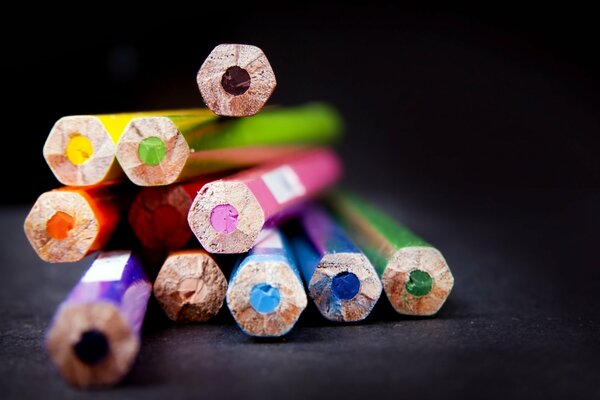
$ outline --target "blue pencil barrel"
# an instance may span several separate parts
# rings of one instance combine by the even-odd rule
[[[301,213],[298,220],[302,232],[295,232],[291,238],[292,247],[298,260],[299,268],[306,284],[310,295],[324,317],[334,321],[358,321],[366,318],[381,295],[382,287],[380,280],[375,270],[364,254],[348,237],[342,228],[322,209],[315,205],[310,205]]]
[[[226,297],[228,307],[239,326],[248,335],[260,337],[275,337],[284,335],[290,331],[307,305],[307,297],[291,250],[282,233],[275,229],[264,229],[254,247],[245,255],[240,256],[238,264],[232,272]]]

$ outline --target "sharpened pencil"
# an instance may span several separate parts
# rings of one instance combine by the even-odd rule
[[[212,257],[205,250],[196,249],[171,252],[161,268],[154,284],[153,292],[162,309],[171,320],[178,322],[204,322],[216,315],[223,305],[227,288],[227,281],[223,273]]]
[[[145,116],[173,115],[194,112],[194,110],[172,110],[168,111],[158,111],[97,115],[87,115],[67,116],[59,119],[51,130],[43,148],[43,155],[48,165],[59,182],[65,185],[78,186],[87,186],[112,181],[122,180],[124,175],[122,170],[116,161],[116,145],[126,126],[133,118]]]
[[[134,194],[126,187],[122,185],[102,185],[91,187],[64,187],[44,193],[38,198],[25,220],[24,227],[27,238],[39,257],[45,261],[54,263],[61,262],[72,262],[80,260],[90,253],[103,248],[115,230],[123,214],[128,209]]]
[[[140,333],[152,287],[145,274],[138,257],[129,251],[111,251],[100,254],[57,311],[47,333],[46,346],[52,360],[61,374],[71,385],[79,387],[90,387],[112,385],[119,382],[129,371],[137,355],[140,345]]]
[[[286,156],[307,148],[330,143],[338,137],[341,129],[341,120],[336,111],[327,105],[314,103],[290,108],[272,108],[252,117],[239,119],[217,118],[208,109],[187,115],[135,118],[126,128],[117,145],[117,159],[131,181],[139,186],[154,186],[165,185],[211,173],[251,166]]]
[[[295,206],[314,196],[334,183],[341,176],[341,162],[334,153],[328,150],[320,149],[307,152],[285,159],[241,172],[232,176],[206,184],[195,198],[188,215],[188,221],[192,230],[204,248],[211,253],[241,253],[249,250],[255,242],[265,224],[278,219]]]
[[[254,115],[260,110],[270,97],[276,86],[276,81],[274,73],[266,57],[261,49],[255,46],[239,44],[220,44],[210,53],[198,72],[197,81],[200,91],[206,105],[217,115],[238,117]]]
[[[240,256],[239,264],[232,273],[227,294],[227,304],[234,318],[242,330],[249,335],[259,337],[276,337],[281,336],[289,332],[295,324],[307,304],[306,294],[291,250],[282,234],[277,229],[266,229],[261,232],[261,237],[247,255]]]
[[[402,225],[397,223],[391,218],[356,196],[345,193],[339,193],[331,197],[331,205],[352,238],[367,255],[381,277],[385,293],[395,310],[400,314],[420,316],[429,316],[437,313],[448,297],[454,284],[454,278],[442,254],[435,248]]]
[[[382,285],[376,271],[368,259],[363,253],[348,237],[344,230],[319,206],[313,204],[306,207],[297,219],[302,230],[291,237],[292,247],[295,251],[302,276],[308,288],[309,294],[323,316],[332,321],[342,321],[346,322],[363,320],[369,315],[380,296],[382,291]]]

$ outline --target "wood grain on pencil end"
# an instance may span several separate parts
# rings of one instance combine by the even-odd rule
[[[73,262],[83,259],[91,250],[95,250],[95,245],[100,232],[100,224],[92,206],[85,195],[77,191],[55,190],[41,194],[25,220],[24,229],[30,243],[40,258],[48,262]],[[64,221],[56,221],[57,215]]]
[[[250,261],[236,274],[230,285],[227,295],[227,304],[234,318],[243,331],[253,336],[275,337],[283,335],[290,331],[307,305],[307,298],[303,287],[299,279],[288,265],[283,262],[260,262]],[[251,304],[250,300],[252,288],[265,283],[277,289],[280,297],[279,303],[273,312],[265,313],[258,312]]]
[[[261,49],[255,46],[238,44],[221,44],[212,51],[203,64],[197,74],[197,83],[205,103],[215,114],[225,116],[248,116],[256,114],[263,107],[276,87],[276,80],[271,65]]]
[[[165,313],[171,320],[179,322],[202,322],[208,320],[217,314],[223,304],[227,289],[227,281],[222,271],[210,256],[204,250],[190,250],[171,253],[164,263],[158,275],[154,285],[154,294]]]
[[[325,255],[317,266],[308,286],[310,295],[322,314],[330,320],[335,321],[353,322],[365,319],[370,313],[380,297],[382,290],[382,284],[376,272],[373,268],[367,257],[360,253],[332,253]],[[340,299],[338,295],[331,293],[334,289],[332,284],[336,276],[349,273],[355,275],[360,283],[357,293],[349,299]]]
[[[93,116],[67,116],[58,120],[52,128],[43,148],[43,156],[57,179],[65,185],[80,186],[92,185],[111,178],[112,174],[116,179],[115,150],[114,142],[100,120]]]
[[[396,311],[405,315],[428,316],[436,314],[442,306],[451,292],[454,282],[453,276],[442,254],[436,249],[432,247],[406,247],[397,251],[390,260],[381,278],[385,293]],[[426,294],[415,296],[407,290],[411,272],[419,270],[431,277],[431,285]]]
[[[193,202],[188,215],[188,224],[204,248],[211,253],[242,253],[249,250],[256,240],[265,222],[264,213],[257,199],[248,187],[242,182],[219,180],[205,185],[200,191]],[[218,229],[213,226],[215,220],[211,221],[212,211],[221,206],[229,206],[237,211],[235,227],[228,229]]]
[[[65,305],[59,310],[47,335],[47,350],[62,376],[71,384],[78,387],[105,386],[117,383],[129,370],[134,361],[140,346],[139,337],[132,331],[128,322],[124,320],[120,311],[115,305],[109,302],[101,302],[93,304],[81,304]],[[82,361],[75,353],[75,347],[85,333],[96,329],[103,334],[108,344],[107,354],[95,363]]]
[[[166,185],[175,182],[179,177],[186,163],[190,150],[185,139],[176,126],[168,117],[145,117],[133,119],[126,127],[117,145],[116,156],[122,168],[130,180],[137,185],[144,186]],[[157,148],[157,144],[162,146],[162,151],[145,158],[145,153],[140,153],[144,148],[142,144],[144,140],[154,141],[153,146],[147,146],[152,152],[152,148]]]

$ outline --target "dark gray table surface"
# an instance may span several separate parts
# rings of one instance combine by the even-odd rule
[[[126,380],[114,389],[89,393],[71,389],[58,377],[43,348],[44,333],[54,310],[80,276],[90,259],[71,265],[47,265],[35,257],[21,230],[26,207],[3,208],[0,212],[2,245],[0,253],[0,397],[4,399],[47,398],[142,398],[146,399],[187,398],[396,398],[591,398],[600,396],[600,317],[597,296],[600,279],[597,251],[598,193],[538,194],[534,196],[502,199],[492,196],[449,195],[433,191],[418,196],[377,195],[378,203],[405,221],[443,251],[457,279],[451,298],[436,318],[420,319],[404,318],[394,314],[387,303],[381,302],[365,323],[345,326],[324,322],[311,305],[291,334],[280,340],[259,341],[246,337],[236,326],[225,308],[213,322],[201,325],[175,326],[165,321],[155,303],[151,305],[139,358]]]

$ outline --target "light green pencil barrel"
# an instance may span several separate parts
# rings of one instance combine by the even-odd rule
[[[365,253],[375,267],[381,278],[384,290],[394,309],[400,314],[422,316],[428,316],[437,313],[446,300],[454,284],[454,278],[444,258],[440,252],[401,224],[394,222],[393,219],[357,197],[346,193],[337,193],[331,197],[331,206],[350,236]]]
[[[322,103],[313,103],[295,107],[273,107],[253,116],[244,118],[219,118],[206,109],[199,110],[188,115],[180,115],[138,118],[131,121],[126,128],[117,145],[117,159],[130,180],[140,186],[164,185],[198,176],[226,170],[251,166],[282,157],[306,148],[330,144],[340,136],[342,124],[340,116],[334,108]]]

